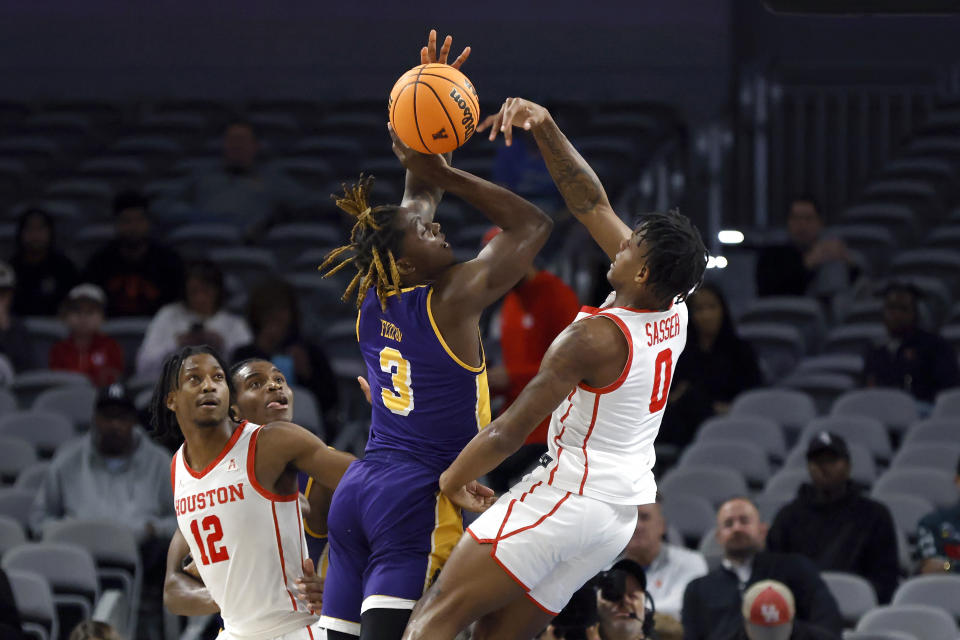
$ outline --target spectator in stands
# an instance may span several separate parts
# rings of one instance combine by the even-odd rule
[[[9,362],[15,371],[22,371],[31,367],[34,357],[32,342],[23,321],[14,314],[11,308],[17,279],[14,270],[8,265],[0,260],[0,352]]]
[[[55,316],[66,293],[78,282],[78,272],[72,261],[56,248],[53,218],[44,210],[34,207],[23,212],[19,219],[16,234],[16,248],[11,264],[17,276],[13,305],[13,312],[22,316],[38,315],[43,316]]]
[[[734,640],[840,640],[840,636],[820,627],[795,619],[795,604],[793,595],[787,586],[775,580],[763,580],[752,585],[744,594],[742,609],[743,626]]]
[[[149,325],[138,354],[136,370],[138,374],[158,374],[166,356],[182,346],[204,344],[209,344],[228,356],[240,345],[248,344],[253,337],[245,321],[238,316],[224,309],[225,288],[223,272],[210,260],[198,260],[189,264],[186,269],[183,300],[165,306],[156,314]]]
[[[881,604],[889,602],[897,586],[898,574],[898,549],[894,522],[886,506],[863,495],[850,478],[851,468],[849,451],[844,438],[823,430],[811,439],[806,454],[811,483],[804,483],[793,501],[783,506],[777,514],[767,536],[767,549],[772,552],[799,553],[809,558],[823,571],[840,571],[859,575],[872,583]]]
[[[218,168],[197,172],[177,197],[193,205],[201,215],[206,214],[213,216],[212,220],[233,224],[245,232],[248,237],[255,237],[282,216],[326,201],[326,196],[322,197],[306,189],[278,169],[260,164],[258,158],[260,147],[252,124],[242,121],[234,121],[226,127],[223,142],[223,164]]]
[[[839,635],[842,628],[842,621],[835,600],[820,576],[816,566],[808,559],[800,555],[768,552],[762,550],[766,527],[761,521],[758,509],[748,498],[740,497],[726,501],[718,510],[716,536],[724,554],[721,566],[689,584],[684,595],[682,618],[685,640],[728,640],[735,637],[742,627],[741,594],[753,583],[766,579],[773,579],[785,583],[795,595],[797,618],[824,628]]]
[[[668,443],[681,447],[691,443],[700,424],[710,417],[726,414],[734,397],[740,392],[758,386],[762,383],[758,362],[752,347],[738,337],[726,301],[719,288],[711,284],[704,284],[689,300],[690,319],[686,347],[677,362],[668,398],[668,404],[658,438],[658,444]]]
[[[503,411],[511,405],[539,370],[541,360],[555,337],[574,320],[580,307],[576,294],[564,281],[547,271],[531,266],[523,279],[504,297],[499,316],[502,364],[488,369],[488,382],[492,393],[504,397]],[[500,492],[506,491],[518,477],[546,451],[546,440],[550,417],[548,416],[525,441],[525,445],[489,475],[492,488]],[[484,246],[501,231],[497,226],[488,230],[483,239]]]
[[[510,146],[503,145],[497,149],[493,166],[493,181],[535,203],[547,212],[555,212],[564,208],[564,203],[531,133],[520,130]]]
[[[15,640],[22,638],[22,630],[19,612],[15,603],[13,595],[13,590],[5,572],[0,567],[0,637]]]
[[[160,307],[177,299],[183,282],[183,266],[177,252],[150,238],[151,225],[148,210],[148,201],[140,192],[128,190],[117,194],[113,203],[115,238],[92,256],[85,270],[84,280],[98,285],[106,292],[108,301],[107,312],[110,317],[125,316],[150,316],[157,312]]]
[[[756,269],[757,291],[759,296],[796,296],[811,295],[823,300],[848,287],[857,273],[853,256],[841,238],[823,234],[824,222],[820,208],[813,196],[802,195],[791,199],[787,220],[788,243],[764,248],[759,254]]]
[[[599,621],[599,635],[602,640],[640,640],[657,637],[654,633],[655,623],[644,624],[646,617],[653,614],[651,604],[646,602],[648,594],[648,579],[642,567],[635,561],[628,559],[621,559],[612,566],[610,570],[601,573],[597,578],[597,610]],[[654,607],[658,604],[655,598],[652,598]]]
[[[917,545],[920,558],[919,573],[940,573],[945,572],[960,573],[960,499],[956,504],[949,508],[937,510],[923,517],[918,524]],[[956,486],[960,491],[960,460],[958,460],[955,481]]]
[[[92,620],[87,620],[77,625],[71,632],[68,640],[123,640],[121,635],[110,625],[104,622]]]
[[[671,616],[680,620],[684,592],[689,582],[706,574],[708,569],[703,554],[664,542],[666,525],[661,506],[661,497],[658,492],[656,503],[638,506],[638,518],[635,532],[621,556],[633,560],[643,567],[647,578],[647,588],[656,604],[657,613]]]
[[[958,370],[956,354],[950,344],[939,336],[918,327],[918,312],[919,290],[909,284],[891,283],[882,292],[884,302],[883,317],[888,339],[882,344],[869,348],[865,355],[863,374],[865,385],[899,388],[911,393],[917,400],[929,407],[939,391],[958,385]]]
[[[237,362],[251,358],[258,358],[270,361],[284,374],[288,384],[306,387],[314,394],[320,406],[326,438],[329,442],[339,429],[339,398],[337,380],[326,354],[320,346],[305,339],[300,332],[301,317],[294,288],[283,280],[270,279],[261,283],[251,292],[247,309],[247,320],[253,332],[253,338],[250,343],[236,348],[232,361]]]
[[[117,381],[124,371],[124,355],[121,346],[112,338],[102,333],[106,295],[100,287],[87,283],[73,287],[62,305],[62,317],[70,332],[67,338],[54,344],[49,353],[49,368],[79,372],[88,376],[93,384],[99,387],[110,385]]]

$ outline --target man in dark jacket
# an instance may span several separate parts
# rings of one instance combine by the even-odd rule
[[[723,504],[718,511],[716,533],[717,539],[724,551],[722,566],[691,582],[685,592],[682,613],[685,640],[732,640],[743,628],[741,609],[743,592],[753,583],[766,579],[776,580],[787,585],[794,595],[796,606],[796,618],[820,627],[839,635],[842,628],[842,621],[835,601],[812,562],[800,555],[766,552],[762,551],[766,527],[760,520],[759,510],[748,498],[734,498]]]
[[[898,555],[896,534],[892,518],[886,506],[862,495],[850,479],[850,459],[847,445],[843,438],[824,430],[812,437],[807,450],[807,462],[812,484],[803,484],[794,500],[783,507],[777,514],[767,537],[767,549],[774,552],[799,553],[811,559],[822,570],[837,571],[858,574],[872,583],[881,604],[888,603],[897,585],[898,571]]]

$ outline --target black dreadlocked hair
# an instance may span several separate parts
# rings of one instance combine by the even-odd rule
[[[373,207],[368,203],[368,195],[374,181],[374,177],[361,175],[357,183],[349,187],[345,185],[343,197],[332,196],[337,206],[356,220],[350,235],[350,243],[333,250],[326,257],[319,270],[324,270],[340,257],[348,253],[354,253],[322,275],[327,278],[338,272],[351,262],[358,271],[341,297],[346,303],[356,291],[356,305],[359,310],[369,289],[374,287],[382,308],[385,308],[388,290],[400,293],[400,276],[395,259],[404,233],[394,225],[394,217],[400,207],[396,205],[384,205]]]
[[[707,262],[708,253],[699,232],[692,222],[676,208],[666,213],[643,214],[635,228],[640,242],[646,241],[648,250],[644,257],[650,272],[648,284],[661,302],[667,307],[672,301],[682,302],[699,287],[702,282]]]
[[[149,406],[150,424],[155,433],[157,440],[172,448],[178,447],[183,441],[183,436],[174,413],[166,405],[167,396],[170,391],[179,388],[179,375],[183,362],[189,357],[200,354],[208,354],[215,358],[224,371],[228,370],[226,362],[214,348],[208,345],[194,345],[183,347],[166,358],[163,364],[161,376],[155,386]],[[227,382],[230,393],[231,405],[234,393],[232,378],[228,376]]]

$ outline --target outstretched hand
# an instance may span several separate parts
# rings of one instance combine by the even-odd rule
[[[421,64],[437,63],[446,64],[452,44],[452,36],[448,35],[445,37],[438,54],[436,49],[437,33],[435,29],[431,29],[429,33],[427,46],[423,47],[420,52]],[[471,49],[468,45],[455,60],[449,65],[458,70],[465,62],[471,53]]]
[[[487,117],[477,128],[478,132],[483,131],[490,127],[489,141],[494,141],[498,132],[502,132],[507,146],[512,145],[512,128],[516,126],[528,130],[544,122],[549,116],[549,112],[543,107],[530,101],[520,98],[507,98],[498,113]]]
[[[388,129],[393,143],[392,150],[404,167],[422,179],[428,182],[433,182],[449,165],[443,156],[438,154],[424,154],[416,151],[404,144],[395,131],[392,125],[388,123]]]
[[[453,504],[471,512],[481,513],[485,511],[496,502],[497,498],[493,490],[483,485],[476,481],[472,481],[462,486],[455,493],[446,494]]]

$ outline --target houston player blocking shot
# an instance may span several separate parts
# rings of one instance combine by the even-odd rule
[[[233,392],[223,362],[210,347],[185,347],[167,358],[151,402],[154,425],[160,435],[181,431],[185,441],[171,461],[171,479],[179,529],[188,544],[202,580],[219,609],[224,622],[223,640],[258,640],[313,640],[321,636],[316,617],[295,595],[307,555],[297,491],[297,469],[306,472],[332,491],[354,457],[328,448],[320,439],[300,426],[278,421],[262,427],[245,421],[238,424],[228,415]]]
[[[512,406],[473,439],[439,479],[442,492],[453,497],[463,494],[467,484],[493,469],[517,449],[542,419],[551,414],[549,449],[542,466],[524,478],[473,523],[457,545],[435,584],[417,605],[403,637],[409,639],[448,640],[479,618],[472,638],[531,638],[559,612],[578,588],[617,557],[634,532],[638,506],[655,501],[654,446],[675,363],[686,343],[687,311],[684,300],[701,282],[708,256],[699,233],[688,219],[678,213],[649,214],[632,230],[613,212],[597,176],[569,143],[543,107],[514,97],[480,128],[492,127],[491,139],[501,130],[509,144],[513,125],[530,130],[569,208],[613,261],[607,277],[615,291],[602,308],[583,308],[577,319],[555,339],[543,359],[540,370]]]
[[[266,424],[278,421],[292,422],[295,397],[284,376],[270,361],[258,357],[235,363],[228,372],[235,394],[229,414],[237,424],[246,419],[256,424]],[[171,613],[187,616],[219,613],[219,608],[201,580],[187,542],[182,533],[178,530],[173,534],[168,551],[164,590],[164,604]],[[303,560],[303,577],[296,582],[301,591],[296,595],[308,604],[312,612],[319,614],[322,597],[322,570],[317,568],[314,563],[321,563],[322,549],[311,547],[311,529],[325,543],[327,514],[332,491],[311,481],[304,493],[309,509],[305,511],[303,520],[310,557]],[[301,489],[303,484],[302,474],[299,473]]]
[[[332,265],[343,255],[357,272],[344,297],[358,293],[357,337],[366,366],[372,397],[372,421],[364,459],[351,466],[335,492],[329,514],[329,561],[321,622],[333,639],[359,635],[363,640],[398,640],[416,602],[436,576],[463,530],[459,506],[481,511],[492,503],[492,492],[472,483],[451,500],[439,494],[438,477],[490,417],[484,355],[477,326],[484,309],[510,290],[524,274],[548,236],[553,223],[539,208],[505,189],[450,166],[442,156],[419,154],[403,144],[391,129],[394,152],[408,171],[405,195],[399,206],[373,206],[366,200],[370,182],[362,180],[336,203],[355,220],[349,244],[331,253],[323,266]],[[463,199],[504,230],[473,259],[459,264],[432,215],[444,190]]]

